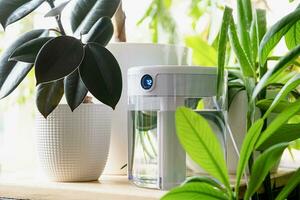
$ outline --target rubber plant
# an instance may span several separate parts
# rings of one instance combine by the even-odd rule
[[[0,22],[4,29],[11,24],[17,22],[34,11],[40,6],[45,3],[49,5],[49,12],[44,16],[56,18],[57,28],[33,30],[23,34],[2,53],[0,60],[0,99],[3,99],[13,92],[32,69],[34,68],[37,88],[36,101],[37,107],[41,114],[46,118],[57,106],[61,100],[64,94],[68,104],[72,111],[76,109],[83,101],[89,91],[97,99],[110,107],[114,108],[118,102],[122,91],[122,80],[120,68],[115,58],[105,47],[110,40],[113,34],[113,25],[111,19],[120,4],[120,0],[70,0],[57,5],[55,0],[11,0],[7,1],[0,1]],[[68,35],[63,26],[61,19],[62,13],[67,5],[70,6],[71,13],[69,20],[72,32]]]
[[[299,31],[300,11],[299,7],[281,19],[267,30],[266,21],[266,11],[259,9],[253,10],[250,0],[237,0],[237,23],[235,23],[231,8],[225,7],[222,24],[219,35],[218,46],[218,92],[222,92],[223,74],[226,66],[229,70],[229,87],[233,95],[242,90],[246,90],[249,104],[247,117],[248,121],[247,133],[240,150],[235,185],[231,187],[229,177],[222,150],[213,130],[203,117],[186,108],[179,108],[176,113],[177,134],[182,145],[191,158],[214,178],[200,177],[195,177],[188,180],[181,186],[170,191],[162,199],[217,199],[258,199],[257,191],[263,185],[267,196],[263,199],[277,200],[286,199],[288,195],[300,182],[300,167],[276,198],[273,194],[270,179],[270,170],[280,159],[283,151],[299,137],[300,126],[299,117],[300,106],[299,93],[297,89],[300,83],[300,74],[294,68],[299,66],[298,59],[300,55]],[[289,50],[285,56],[272,56],[271,53],[281,39],[285,39]],[[239,191],[241,180],[247,168],[249,168],[250,174],[246,181],[246,191],[243,195]],[[232,52],[236,66],[228,68],[228,52]],[[267,65],[269,60],[277,61],[274,67],[268,69]],[[260,118],[254,118],[257,106],[260,110]],[[254,151],[262,152],[255,160],[252,156]],[[276,95],[268,96],[273,90]]]

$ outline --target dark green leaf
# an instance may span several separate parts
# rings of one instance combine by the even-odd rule
[[[294,173],[292,177],[287,183],[276,198],[275,200],[285,200],[288,196],[294,189],[295,188],[299,185],[300,181],[300,168],[298,168],[298,170]]]
[[[229,37],[231,45],[239,62],[241,70],[242,71],[244,76],[252,77],[255,76],[255,73],[252,67],[251,63],[244,50],[241,46],[236,30],[236,26],[235,26],[233,17],[231,14],[229,22]]]
[[[230,190],[230,187],[228,173],[220,143],[215,134],[211,128],[208,122],[200,115],[196,113],[192,110],[184,107],[179,107],[176,112],[176,125],[177,135],[181,144],[189,156],[206,171],[211,175],[216,178],[224,184],[226,188]]]
[[[232,14],[232,9],[228,7],[225,7],[224,13],[223,16],[221,28],[219,37],[218,50],[218,76],[217,91],[218,97],[222,96],[223,89],[224,85],[224,73],[226,54],[226,50],[228,35],[227,37],[228,31],[230,18],[231,12]]]
[[[285,40],[286,46],[290,49],[292,49],[298,45],[300,45],[300,20],[294,24],[286,34],[285,36]]]
[[[10,24],[11,24],[21,19],[30,13],[38,7],[44,2],[47,0],[1,0],[0,3],[0,13],[1,13],[0,17],[0,21],[1,25],[5,28]]]
[[[88,91],[80,77],[79,72],[80,71],[76,70],[74,72],[69,75],[65,78],[64,89],[67,102],[72,111],[74,111],[83,101],[88,92]]]
[[[80,41],[73,37],[67,36],[59,36],[47,42],[42,48],[38,54],[35,64],[35,73],[37,81],[37,84],[42,83],[49,82],[60,79],[68,75],[78,68],[83,58],[84,52],[83,45]]]
[[[264,123],[264,121],[263,119],[259,119],[251,126],[246,135],[242,145],[240,153],[240,157],[237,168],[236,180],[235,191],[236,189],[236,194],[238,197],[241,178],[245,170],[248,163],[250,157],[255,148],[255,144],[259,137]]]
[[[72,12],[70,17],[71,19],[71,27],[73,32],[75,32],[83,34],[87,34],[88,32],[92,27],[100,18],[105,16],[110,17],[112,17],[116,11],[119,5],[120,1],[121,0],[74,0],[74,3],[72,9],[71,7]]]
[[[225,192],[222,192],[210,185],[205,183],[189,183],[182,186],[173,189],[164,196],[163,195],[162,200],[186,200],[190,199],[197,200],[228,200],[229,198]]]
[[[256,148],[259,150],[265,150],[276,144],[286,142],[291,142],[299,138],[300,138],[300,123],[296,124],[285,124],[280,127],[273,133],[272,137],[268,139],[258,147]]]
[[[283,143],[273,146],[262,153],[255,161],[252,168],[251,173],[250,179],[248,185],[244,198],[245,199],[250,199],[250,198],[259,188],[267,175],[273,166],[278,163],[281,157],[283,152],[287,147],[289,143]]]
[[[32,69],[33,65],[31,64],[25,63],[21,63],[14,61],[8,61],[10,56],[16,48],[25,43],[31,40],[39,37],[48,34],[48,31],[47,31],[43,29],[39,30],[36,30],[26,33],[21,36],[11,45],[3,52],[0,58],[0,99],[1,99],[9,95],[21,82],[29,72]]]
[[[38,109],[41,114],[46,118],[57,106],[62,98],[64,91],[64,80],[63,79],[56,81],[37,85],[36,104]]]
[[[258,148],[260,146],[273,136],[274,133],[292,117],[297,113],[300,111],[300,101],[296,101],[296,102],[292,104],[288,107],[281,113],[277,115],[275,119],[269,124],[267,128],[261,135],[255,146],[255,148]]]
[[[39,52],[43,45],[51,39],[53,39],[53,37],[40,37],[42,38],[37,38],[29,41],[23,44],[14,51],[10,57],[9,60],[18,61],[29,63],[34,63]]]
[[[82,63],[79,68],[80,75],[85,85],[90,92],[100,101],[105,104],[110,106],[114,109],[120,98],[122,91],[122,78],[121,71],[119,65],[117,61],[114,57],[107,49],[96,43],[88,43],[85,47],[85,55]]]
[[[256,104],[257,107],[264,111],[267,111],[273,102],[274,99],[265,99],[258,101]],[[287,108],[290,104],[288,101],[284,100],[281,101],[273,108],[272,113],[280,113]]]
[[[108,17],[102,17],[97,21],[88,33],[87,36],[87,42],[93,42],[103,45],[101,46],[106,46],[111,39],[114,31],[113,25],[110,18]]]
[[[61,15],[61,14],[64,9],[68,4],[70,1],[71,0],[67,0],[69,1],[64,2],[52,9],[47,13],[46,12],[45,17],[55,17]]]
[[[258,83],[253,91],[252,100],[254,100],[263,88],[267,86],[269,84],[273,82],[273,78],[274,80],[282,71],[288,67],[290,63],[300,55],[300,45],[297,46],[297,47],[292,50],[286,55],[280,59],[278,63],[272,68],[267,71]]]
[[[267,60],[267,58],[269,54],[272,50],[278,43],[280,40],[293,25],[299,20],[300,20],[300,8],[299,8],[287,15],[280,20],[272,26],[263,38],[259,48],[259,61],[261,65],[264,65]]]

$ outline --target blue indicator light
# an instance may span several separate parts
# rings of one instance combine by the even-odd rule
[[[148,90],[153,86],[153,78],[148,74],[147,74],[143,76],[141,80],[141,85],[143,89]]]

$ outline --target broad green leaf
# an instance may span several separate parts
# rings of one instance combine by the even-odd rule
[[[185,38],[185,42],[186,46],[192,49],[193,49],[193,63],[197,65],[208,66],[214,66],[214,68],[217,64],[217,53],[216,49],[215,49],[202,39],[198,36],[189,36]]]
[[[285,124],[278,128],[274,133],[271,138],[269,138],[256,149],[261,150],[259,151],[265,150],[270,147],[279,143],[287,142],[291,142],[299,138],[300,138],[300,123],[296,123],[298,124]]]
[[[48,41],[42,48],[39,52],[37,58],[35,62],[35,72],[37,83],[38,84],[42,83],[49,82],[63,78],[71,73],[78,68],[83,58],[84,52],[83,45],[80,41],[73,37],[67,36],[60,36]]]
[[[9,95],[22,81],[32,68],[33,66],[32,64],[16,62],[17,61],[9,61],[9,58],[16,48],[27,42],[31,40],[48,34],[48,31],[43,29],[39,29],[41,30],[37,30],[31,31],[22,35],[12,44],[5,50],[3,51],[1,56],[0,59],[0,99],[1,99]]]
[[[29,63],[34,63],[38,54],[40,50],[43,46],[46,43],[51,39],[53,39],[53,37],[41,37],[29,41],[23,44],[17,48],[15,50],[10,56],[9,60],[18,61]]]
[[[286,46],[289,48],[287,49],[292,49],[298,45],[300,45],[300,20],[294,24],[289,30],[286,34],[285,36],[285,40]]]
[[[93,42],[103,45],[101,46],[106,46],[111,39],[114,31],[113,25],[110,18],[108,17],[102,17],[97,21],[88,33],[86,38],[87,42]]]
[[[237,6],[238,18],[237,16],[238,21],[237,25],[238,33],[242,49],[243,49],[250,62],[251,63],[252,63],[250,59],[252,59],[252,51],[251,49],[252,47],[250,43],[250,37],[249,33],[252,20],[252,11],[251,4],[250,0],[238,0],[237,2]]]
[[[272,104],[274,100],[275,99],[263,99],[259,101],[256,104],[257,107],[264,111],[267,111],[270,107]],[[272,109],[272,113],[280,113],[288,107],[291,103],[287,102],[289,101],[283,100],[281,101],[279,101],[277,105]]]
[[[218,74],[217,87],[217,91],[218,97],[222,96],[223,89],[224,85],[224,72],[225,66],[226,52],[227,40],[228,40],[227,36],[229,25],[230,14],[232,13],[232,9],[228,7],[225,7],[224,13],[223,15],[221,28],[219,36],[218,51]]]
[[[284,17],[272,26],[265,35],[262,40],[259,49],[259,61],[261,65],[264,65],[267,60],[267,58],[269,54],[272,50],[278,43],[281,39],[294,24],[299,20],[300,20],[300,8],[296,9],[296,10],[289,14]]]
[[[186,181],[182,184],[185,185],[183,184],[194,183],[205,183],[217,188],[221,191],[225,191],[226,193],[226,189],[215,180],[213,178],[204,176],[197,176],[195,177],[191,177],[186,179]]]
[[[75,32],[83,34],[87,34],[88,32],[92,27],[100,18],[105,16],[110,17],[112,17],[116,11],[119,5],[120,1],[121,0],[74,0],[71,8],[72,12],[70,17],[72,30],[75,34]]]
[[[259,119],[251,126],[246,135],[242,145],[240,153],[240,157],[237,168],[236,181],[235,189],[236,191],[236,197],[237,195],[238,197],[241,178],[247,166],[249,159],[251,155],[254,150],[255,144],[259,137],[264,123],[264,121],[263,119]]]
[[[275,119],[269,124],[267,128],[261,135],[255,146],[257,148],[260,146],[270,138],[274,135],[275,131],[276,131],[283,125],[292,117],[297,113],[300,111],[300,101],[296,101],[296,102],[292,104],[288,107],[281,113],[277,115]]]
[[[255,76],[255,72],[254,72],[250,61],[240,43],[239,40],[236,30],[236,26],[235,26],[233,18],[231,14],[229,21],[229,37],[231,45],[239,62],[241,70],[242,71],[244,76],[253,77]]]
[[[300,181],[300,168],[298,168],[298,169],[293,175],[290,179],[285,186],[278,195],[275,200],[285,200],[288,196],[294,189],[295,188],[299,185]]]
[[[44,17],[53,17],[60,16],[65,7],[69,4],[70,0],[64,2],[52,9],[44,15],[46,16]]]
[[[117,61],[111,53],[104,47],[96,43],[88,43],[85,47],[85,55],[83,60],[79,68],[80,75],[84,83],[87,88],[98,100],[114,109],[118,102],[120,98],[122,91],[122,76],[121,71],[119,65]]]
[[[260,187],[265,178],[273,166],[279,162],[281,158],[283,151],[288,147],[289,143],[283,143],[273,146],[262,153],[255,161],[252,168],[251,173],[250,179],[248,185],[244,198],[245,199],[250,199],[250,198]]]
[[[1,0],[0,3],[0,14],[1,12],[0,18],[0,22],[4,29],[5,28],[10,24],[11,24],[21,19],[33,11],[38,7],[44,2],[47,0]]]
[[[57,81],[41,84],[40,83],[37,87],[36,100],[36,104],[39,111],[45,118],[56,108],[62,98],[64,91],[64,80],[62,79]]]
[[[256,100],[255,99],[262,89],[268,85],[268,84],[272,83],[275,78],[285,69],[289,66],[290,63],[300,55],[300,45],[297,46],[297,47],[290,51],[289,52],[288,54],[281,58],[277,64],[272,68],[267,71],[258,83],[253,91],[252,100]]]
[[[88,92],[87,88],[86,87],[81,79],[80,75],[78,70],[76,70],[73,72],[65,78],[64,87],[65,94],[67,102],[71,110],[73,111],[82,103]]]
[[[267,117],[273,110],[278,104],[279,103],[293,90],[300,85],[300,74],[298,74],[295,76],[287,82],[284,86],[279,92],[275,98],[273,102],[270,107],[265,114],[265,117]]]
[[[206,171],[211,175],[216,178],[224,184],[227,189],[231,189],[230,188],[228,173],[226,165],[220,143],[212,129],[207,121],[200,115],[194,112],[190,109],[183,107],[179,107],[176,112],[176,125],[177,135],[181,144],[190,157]]]
[[[196,183],[192,182],[194,183],[188,183],[174,189],[173,189],[160,199],[163,200],[186,200],[190,199],[197,200],[229,200],[229,198],[226,194],[226,193],[221,191],[210,185],[205,183]]]

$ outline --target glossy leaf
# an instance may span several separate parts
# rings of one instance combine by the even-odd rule
[[[292,49],[298,45],[300,45],[300,20],[294,24],[289,30],[286,34],[285,36],[285,40],[286,46],[290,49]]]
[[[265,114],[265,117],[267,117],[278,104],[280,102],[293,90],[300,85],[300,74],[298,74],[295,76],[286,83],[279,92],[276,96],[273,102],[270,107]]]
[[[53,37],[40,37],[42,38],[37,38],[29,41],[23,44],[14,51],[10,57],[9,60],[18,61],[29,63],[34,63],[38,54],[40,50],[43,46],[46,43],[51,39],[53,39]]]
[[[226,51],[227,42],[228,38],[227,34],[228,34],[229,23],[231,12],[232,14],[232,9],[228,7],[225,7],[224,13],[223,15],[221,28],[219,36],[218,51],[218,72],[217,87],[217,91],[218,97],[222,96],[223,89],[224,85],[224,71],[225,67]]]
[[[53,17],[60,16],[65,7],[69,4],[70,0],[66,1],[57,6],[49,11],[49,12],[45,14],[45,17]]]
[[[0,13],[1,13],[0,17],[0,21],[1,25],[5,28],[10,24],[11,24],[21,19],[33,11],[38,7],[44,2],[47,0],[1,0],[0,3]]]
[[[237,21],[238,21],[237,25],[238,33],[241,45],[242,48],[250,62],[251,64],[252,55],[252,51],[250,41],[250,37],[249,33],[252,20],[252,15],[251,2],[248,0],[237,0]]]
[[[207,172],[211,175],[216,178],[224,184],[227,189],[231,189],[230,188],[228,173],[226,165],[220,143],[212,129],[206,120],[202,116],[187,108],[181,107],[176,110],[176,125],[177,135],[181,144],[189,156]]]
[[[121,71],[119,65],[117,61],[111,53],[104,47],[96,43],[88,43],[85,47],[85,55],[82,63],[79,68],[80,75],[84,83],[87,88],[98,100],[114,109],[118,102],[120,98],[122,91],[122,78]]]
[[[241,178],[247,166],[249,159],[251,155],[254,150],[256,142],[258,139],[260,135],[264,122],[264,120],[263,119],[259,119],[251,126],[246,135],[242,145],[240,153],[240,157],[237,168],[236,181],[235,189],[236,191],[236,197],[237,195],[238,197]]]
[[[121,0],[74,0],[74,2],[72,8],[71,7],[72,12],[70,18],[72,31],[75,32],[83,34],[87,34],[88,32],[92,27],[100,18],[105,16],[110,17],[112,17],[116,11],[119,5],[120,1]]]
[[[65,78],[64,87],[65,94],[67,102],[72,111],[73,111],[82,103],[88,92],[88,91],[80,77],[79,72],[80,71],[76,70],[74,72],[69,75]]]
[[[264,9],[256,9],[256,18],[257,28],[259,41],[260,43],[262,39],[267,31],[267,25],[266,14],[266,10]]]
[[[195,177],[191,177],[187,178],[185,182],[182,184],[195,183],[205,183],[217,188],[222,191],[226,191],[226,189],[215,180],[213,178],[204,176],[197,176]]]
[[[255,147],[257,148],[260,146],[274,135],[275,132],[283,125],[292,117],[297,113],[300,111],[300,101],[298,101],[292,104],[288,107],[281,113],[277,115],[275,119],[269,124],[267,128],[261,135],[261,136],[257,142]]]
[[[294,189],[295,188],[299,185],[300,181],[300,168],[297,169],[299,170],[297,170],[286,184],[285,186],[278,195],[275,200],[285,200],[288,196]]]
[[[271,27],[265,35],[262,40],[259,49],[259,61],[261,65],[264,65],[267,60],[267,58],[269,54],[278,43],[281,39],[298,20],[300,20],[300,8],[299,8],[287,15],[280,20]]]
[[[288,67],[290,63],[300,55],[300,45],[297,46],[297,47],[292,50],[286,55],[280,59],[278,63],[272,68],[267,71],[258,83],[255,88],[253,92],[252,99],[253,100],[255,99],[262,89],[272,82],[282,71]]]
[[[229,37],[231,45],[239,62],[240,65],[239,65],[242,71],[244,76],[253,77],[255,74],[255,72],[254,72],[250,61],[240,43],[239,40],[236,30],[236,25],[235,27],[233,16],[232,18],[232,14],[230,17],[229,24]]]
[[[41,84],[40,83],[37,87],[36,100],[36,104],[39,111],[45,118],[55,109],[61,100],[64,93],[64,83],[63,79],[57,81]]]
[[[285,124],[280,127],[273,133],[272,137],[269,138],[263,143],[259,146],[256,148],[261,151],[271,147],[272,146],[280,143],[287,142],[291,142],[299,138],[300,138],[300,123],[296,123],[298,124]]]
[[[253,21],[251,25],[250,32],[251,48],[250,52],[251,50],[252,62],[256,63],[255,62],[257,61],[257,57],[259,45],[259,41],[257,21],[257,17],[255,14]]]
[[[110,18],[108,17],[102,17],[97,21],[88,33],[86,38],[87,42],[93,42],[103,45],[101,46],[106,46],[111,39],[114,31],[113,25]]]
[[[287,148],[289,143],[283,143],[273,146],[262,153],[255,161],[252,168],[251,173],[250,179],[248,185],[244,198],[245,199],[250,199],[251,196],[259,189],[265,178],[273,166],[279,162],[281,158],[283,151]]]
[[[83,45],[80,41],[75,38],[68,36],[59,36],[47,42],[42,48],[38,54],[35,64],[35,71],[37,82],[37,84],[42,83],[49,82],[63,78],[71,73],[78,68],[83,58],[84,52]]]
[[[16,62],[17,61],[9,61],[9,58],[16,48],[27,42],[38,37],[49,34],[47,33],[49,32],[43,29],[39,29],[41,30],[37,30],[31,31],[22,35],[12,44],[4,51],[2,53],[0,59],[0,99],[1,99],[9,95],[21,82],[29,72],[32,68],[33,66],[32,64]]]
[[[220,191],[214,187],[208,184],[204,183],[189,183],[182,186],[173,189],[160,199],[165,200],[181,200],[185,199],[202,200],[227,200],[229,199],[226,193]]]

